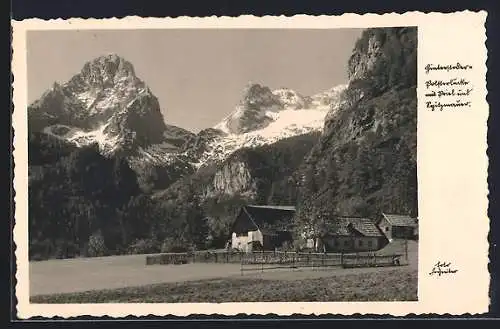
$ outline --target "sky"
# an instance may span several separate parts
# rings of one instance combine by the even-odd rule
[[[29,31],[27,37],[28,103],[35,101],[55,82],[64,83],[80,71],[86,62],[99,56],[114,53],[131,62],[135,69],[136,75],[148,85],[153,93],[159,100],[165,122],[196,132],[205,128],[212,127],[233,111],[242,96],[245,86],[251,82],[267,86],[272,89],[286,87],[308,96],[347,82],[347,62],[356,41],[363,29],[314,29],[310,30],[292,29],[169,29],[161,30],[147,29],[143,30],[111,30]]]

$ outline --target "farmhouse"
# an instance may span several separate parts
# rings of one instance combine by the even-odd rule
[[[389,240],[396,239],[415,239],[418,235],[418,223],[416,219],[406,215],[402,215],[388,214],[382,213],[382,218],[379,220],[378,225],[379,227]]]
[[[321,237],[317,246],[321,251],[336,252],[351,252],[374,251],[379,250],[387,244],[387,239],[371,219],[358,217],[337,217],[334,221],[327,222],[327,231]]]
[[[248,205],[242,207],[232,227],[232,235],[231,244],[232,248],[247,252],[250,252],[257,249],[272,250],[283,245],[284,241],[292,242],[292,235],[290,227],[295,211],[295,207],[285,206],[270,206]]]

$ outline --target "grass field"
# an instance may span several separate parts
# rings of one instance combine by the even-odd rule
[[[145,266],[145,255],[124,256],[39,262],[30,263],[30,294],[32,303],[60,303],[165,302],[218,302],[295,301],[408,301],[417,300],[417,244],[413,242],[409,246],[409,265],[398,267],[345,269],[340,268],[287,270],[249,272],[241,275],[239,264],[205,264],[161,265]]]
[[[92,290],[111,289],[162,283],[211,279],[236,275],[240,275],[240,264],[198,264],[145,266],[145,255],[128,255],[126,256],[116,256],[93,258],[87,258],[43,261],[30,263],[30,295],[53,294],[79,292]]]
[[[168,283],[120,289],[32,297],[31,302],[36,303],[163,303],[190,302],[272,302],[285,301],[289,302],[336,301],[413,301],[417,300],[417,275],[416,271],[393,269],[389,271],[368,272],[357,274],[334,276],[328,276],[312,279],[288,280],[269,280],[254,278],[231,278],[207,280],[179,283]]]

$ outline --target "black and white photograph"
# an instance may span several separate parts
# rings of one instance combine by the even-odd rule
[[[167,303],[417,301],[419,224],[417,192],[417,27],[397,27],[310,29],[164,29],[28,31],[26,38],[27,74],[29,295],[31,303]]]

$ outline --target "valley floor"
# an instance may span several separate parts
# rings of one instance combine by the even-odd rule
[[[30,298],[32,303],[165,303],[188,302],[292,302],[351,301],[417,301],[417,271],[408,267],[401,267],[387,270],[369,271],[351,270],[349,275],[336,275],[330,271],[318,271],[315,278],[311,278],[309,271],[302,271],[302,275],[294,277],[296,273],[289,271],[279,273],[279,279],[270,279],[274,273],[265,273],[259,275],[268,278],[260,278],[256,275],[244,277],[233,277],[177,283],[167,283],[111,290],[91,291],[78,293],[38,296]]]
[[[418,267],[417,244],[413,241],[409,246],[409,265],[396,267],[345,269],[339,268],[312,269],[308,268],[272,270],[241,273],[239,264],[211,264],[157,265],[145,266],[145,255],[134,255],[30,262],[30,295],[33,303],[73,303],[126,302],[217,302],[254,301],[363,301],[417,300],[417,277]]]

